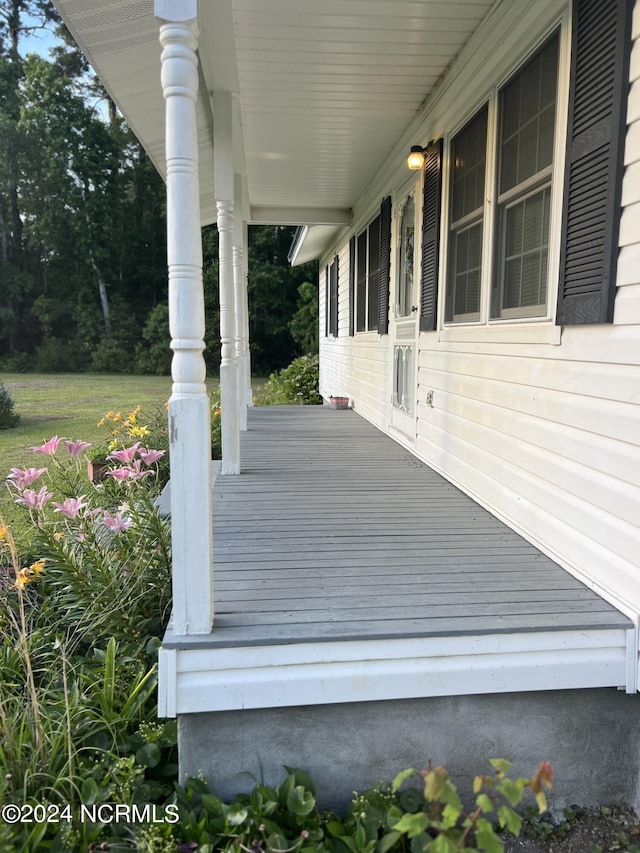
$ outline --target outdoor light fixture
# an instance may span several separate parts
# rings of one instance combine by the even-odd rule
[[[421,169],[424,164],[424,154],[432,144],[430,141],[427,146],[423,147],[419,145],[413,145],[407,160],[407,164],[408,168],[415,171]]]

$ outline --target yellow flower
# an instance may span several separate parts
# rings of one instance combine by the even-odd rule
[[[168,410],[169,406],[169,401],[166,401],[164,404],[164,409],[167,410]]]
[[[34,574],[38,576],[44,571],[45,567],[45,559],[40,559],[34,563],[29,567],[29,571]]]
[[[64,533],[60,531],[53,533],[53,537],[54,541],[60,541],[64,539]]]
[[[136,423],[136,411],[129,413],[127,420],[128,424],[132,425]]]
[[[16,581],[12,586],[11,589],[17,589],[22,590],[30,581],[29,569],[20,569],[17,574]]]
[[[113,435],[115,436],[119,434],[120,430],[116,428],[112,432]]]
[[[115,413],[114,412],[110,410],[106,415],[107,419],[112,419],[115,417]]]
[[[105,425],[105,419],[103,418],[97,422],[98,427],[99,425],[100,427]]]
[[[221,408],[219,408],[215,410],[214,415],[216,416],[220,416],[221,414]]]
[[[6,535],[7,531],[7,527],[4,523],[0,522],[0,540],[4,539]]]
[[[113,420],[117,422],[121,421],[122,420],[122,416],[121,412],[117,412],[113,417]]]
[[[135,413],[138,414],[142,412],[142,407],[139,405],[138,405],[135,410]]]
[[[130,429],[130,435],[138,437],[150,434],[146,426],[132,426]]]

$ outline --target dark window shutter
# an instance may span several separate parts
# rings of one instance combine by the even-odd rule
[[[569,114],[557,323],[565,325],[612,322],[615,295],[622,180],[631,40],[632,0],[574,0]]]
[[[329,274],[329,266],[327,265],[325,269],[325,337],[328,337],[330,333],[330,310],[331,312],[330,299]]]
[[[423,210],[422,239],[421,297],[419,326],[421,331],[435,330],[437,318],[438,267],[441,205],[442,138],[429,146],[425,153],[425,164]]]
[[[389,321],[390,270],[391,252],[391,197],[387,196],[381,203],[380,222],[380,269],[378,315],[378,333],[383,335],[388,333]]]
[[[355,301],[355,275],[356,253],[356,240],[355,235],[350,238],[349,245],[349,336],[354,336],[355,330],[355,313],[354,309]]]
[[[334,337],[338,337],[338,261],[339,261],[337,254],[330,268],[330,332]]]

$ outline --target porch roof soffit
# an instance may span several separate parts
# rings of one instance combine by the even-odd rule
[[[216,89],[233,92],[234,171],[247,179],[242,218],[249,222],[308,226],[296,260],[317,258],[339,229],[350,225],[352,208],[381,171],[386,161],[418,116],[437,82],[498,0],[326,0],[321,6],[312,0],[207,0],[199,3],[199,55],[201,80],[197,107],[200,162],[200,206],[203,225],[216,221],[212,92]],[[160,79],[160,48],[153,0],[53,0],[65,22],[160,173],[165,176],[165,112]]]

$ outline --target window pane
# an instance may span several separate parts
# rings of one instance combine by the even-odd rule
[[[408,316],[411,312],[413,292],[414,270],[415,205],[413,196],[409,196],[402,213],[400,255],[398,267],[398,287],[397,308],[398,316],[403,317]]]
[[[497,273],[492,290],[492,317],[520,317],[544,315],[546,311],[551,180],[549,170],[553,161],[559,40],[556,34],[533,56],[501,91],[499,99],[500,122],[499,141],[498,185],[501,196],[497,219]]]
[[[511,82],[503,89],[500,99],[501,126],[500,141],[500,193],[505,192],[533,176],[552,163],[558,53],[558,38],[555,37],[531,59]]]
[[[379,216],[370,223],[368,230],[368,272],[367,295],[367,329],[372,330],[377,329],[378,323],[379,288],[380,264],[380,218]]]
[[[518,203],[503,209],[505,255],[504,259],[501,310],[545,305],[546,297],[548,239],[549,234],[550,186]]]
[[[452,140],[452,160],[453,164],[452,181],[452,221],[454,222],[482,207],[484,199],[487,125],[487,109],[486,107]]]
[[[467,315],[474,315],[479,312],[480,296],[480,271],[482,251],[482,224],[480,223],[453,235],[454,245],[454,255],[453,284],[450,294],[449,314],[446,318],[450,320],[464,315],[466,320],[471,318]]]
[[[358,236],[357,245],[357,268],[356,331],[366,331],[366,280],[367,258],[367,232],[365,231]]]

